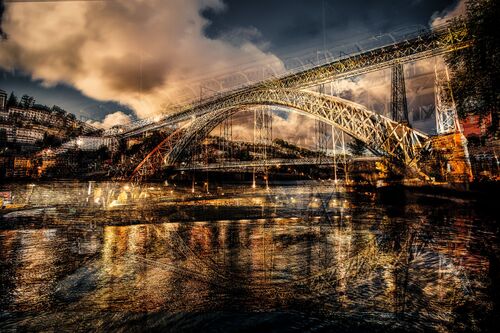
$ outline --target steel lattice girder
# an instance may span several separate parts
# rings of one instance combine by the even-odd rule
[[[172,133],[168,136],[145,157],[133,171],[131,177],[131,181],[135,182],[139,182],[143,179],[153,175],[162,168],[165,163],[164,158],[171,152],[177,141],[179,141],[183,136],[186,130],[186,126],[182,126],[184,127],[179,128]]]
[[[233,114],[239,111],[239,109],[233,109],[231,113],[224,110],[220,110],[206,114],[200,117],[193,119],[193,121],[176,130],[149,153],[134,170],[131,177],[131,181],[139,182],[145,177],[152,176],[166,166],[171,165],[176,161],[182,152],[186,149],[188,145],[197,142],[205,137],[220,123]]]
[[[223,98],[230,98],[243,92],[249,92],[253,90],[287,88],[303,88],[310,87],[324,83],[390,67],[397,63],[405,63],[446,53],[470,46],[472,39],[463,20],[457,20],[452,23],[437,29],[426,31],[415,37],[394,44],[351,56],[295,73],[289,73],[282,77],[272,78],[259,83],[218,94],[202,101],[202,103],[185,105],[174,114],[167,116],[160,122],[147,125],[142,128],[137,128],[129,132],[120,135],[124,137],[136,135],[148,130],[156,130],[166,126],[187,120],[194,115],[199,116],[198,108],[202,108]]]
[[[176,142],[169,153],[165,158],[165,163],[168,165],[173,165],[184,151],[189,147],[205,138],[214,128],[226,119],[237,112],[241,111],[245,106],[237,106],[230,109],[224,108],[207,113],[202,116],[195,119],[187,129],[183,136]]]
[[[201,116],[195,119],[184,129],[180,129],[162,142],[136,169],[135,174],[148,174],[162,166],[173,165],[186,147],[204,137],[216,126],[226,118],[242,109],[262,105],[273,105],[292,109],[304,114],[315,117],[332,125],[352,136],[366,143],[368,148],[377,154],[389,156],[409,166],[413,165],[417,162],[420,151],[424,146],[428,138],[425,134],[367,109],[363,106],[340,98],[305,90],[287,89],[260,89],[237,94],[210,104],[199,110]]]
[[[251,160],[253,161],[230,162],[207,164],[181,166],[174,168],[178,171],[195,170],[216,170],[220,169],[229,170],[240,170],[244,168],[260,168],[276,166],[276,167],[287,166],[318,165],[326,165],[341,164],[341,162],[336,162],[332,157],[315,157],[313,158],[287,159]]]
[[[470,46],[471,39],[464,21],[458,20],[457,21],[445,26],[430,31],[426,31],[416,37],[397,43],[348,57],[323,65],[278,79],[274,84],[279,84],[279,86],[288,88],[295,87],[308,87],[331,81],[345,78],[392,66],[398,63],[401,64],[446,53]]]

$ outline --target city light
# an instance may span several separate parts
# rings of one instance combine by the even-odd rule
[[[500,175],[499,86],[500,70],[499,1],[483,0],[342,1],[130,0],[125,1],[7,0],[0,3],[0,292],[0,332],[93,331],[294,332],[494,332],[500,306],[498,200]]]

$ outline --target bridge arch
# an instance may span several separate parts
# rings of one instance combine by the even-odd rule
[[[428,138],[425,134],[374,112],[359,104],[337,97],[318,93],[307,90],[272,88],[255,89],[229,95],[221,99],[193,108],[192,113],[195,118],[188,124],[177,130],[168,137],[143,160],[134,171],[133,176],[146,174],[148,170],[156,170],[161,167],[174,164],[184,149],[191,143],[207,135],[226,118],[235,113],[244,109],[265,105],[280,107],[313,117],[332,125],[353,137],[364,142],[368,148],[377,154],[391,157],[406,165],[413,165],[417,161],[419,153]]]

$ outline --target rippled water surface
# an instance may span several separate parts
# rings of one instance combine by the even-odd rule
[[[209,194],[156,184],[134,187],[125,184],[60,182],[33,185],[25,184],[2,185],[1,191],[11,191],[16,208],[3,209],[0,218],[0,330],[87,331],[142,331],[147,330],[256,332],[271,331],[323,332],[336,331],[479,331],[491,328],[498,313],[500,270],[497,219],[491,209],[471,200],[434,197],[403,190],[386,193],[338,187],[331,183],[310,182],[275,185],[268,190],[235,184],[218,187]]]

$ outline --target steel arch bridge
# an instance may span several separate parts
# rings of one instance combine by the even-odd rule
[[[148,132],[154,132],[173,125],[188,123],[175,131],[149,153],[135,169],[131,179],[140,179],[153,174],[165,167],[175,164],[182,152],[191,144],[203,138],[228,116],[243,109],[266,105],[277,106],[314,117],[332,125],[351,136],[364,142],[377,155],[388,156],[402,164],[417,169],[421,150],[431,144],[429,138],[423,133],[408,127],[405,122],[399,123],[369,110],[365,107],[333,96],[316,93],[307,89],[332,81],[386,68],[401,66],[405,63],[451,52],[470,46],[474,42],[463,19],[457,19],[446,25],[417,33],[404,40],[382,47],[362,52],[309,68],[301,69],[238,87],[233,90],[226,90],[204,99],[188,102],[174,112],[157,121],[132,126],[118,133],[109,133],[122,139]]]
[[[153,174],[162,168],[174,165],[183,151],[190,145],[202,139],[227,117],[241,110],[259,106],[276,106],[313,117],[332,125],[351,136],[364,142],[371,151],[378,155],[388,156],[407,166],[415,166],[418,161],[419,153],[426,143],[428,137],[423,133],[369,110],[364,106],[336,97],[306,90],[271,88],[255,89],[228,96],[198,108],[197,112],[200,116],[196,117],[189,123],[175,131],[163,141],[136,167],[131,178],[137,180]]]
[[[142,123],[142,120],[121,132],[116,133],[112,131],[104,135],[123,138],[130,137],[150,131],[155,131],[199,115],[198,108],[203,108],[221,98],[230,97],[239,93],[268,88],[283,89],[305,89],[325,83],[391,67],[398,64],[402,64],[439,55],[469,47],[473,41],[464,20],[460,19],[448,24],[412,35],[406,39],[393,44],[344,57],[310,68],[300,68],[277,76],[273,76],[262,81],[246,84],[242,86],[222,91],[202,100],[195,99],[187,102],[174,112],[164,116],[161,120]]]

